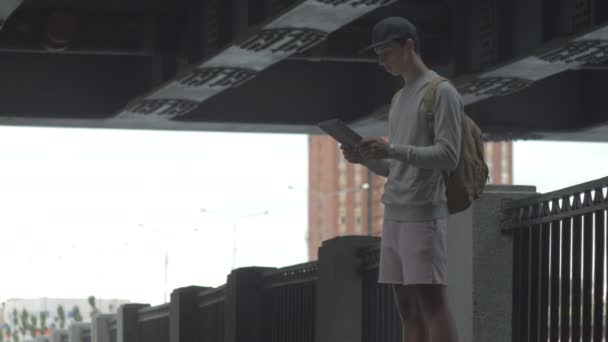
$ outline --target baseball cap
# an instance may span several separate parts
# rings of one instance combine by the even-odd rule
[[[418,48],[419,39],[416,27],[409,21],[401,17],[389,17],[382,20],[375,25],[372,31],[372,44],[361,50],[360,53],[365,53],[370,50],[391,42],[398,39],[403,39],[412,38],[415,42]]]

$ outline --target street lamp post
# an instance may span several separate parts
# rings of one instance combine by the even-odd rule
[[[164,303],[167,303],[168,281],[168,276],[169,254],[169,246],[167,245],[168,237],[164,232],[157,230],[152,229],[154,230],[150,230],[161,235],[165,241],[164,246],[165,251],[164,256],[164,292],[163,299]],[[139,224],[138,226],[142,229],[144,229],[144,224]]]
[[[269,215],[269,211],[267,210],[252,213],[243,215],[234,216],[221,213],[206,209],[202,207],[201,212],[211,214],[230,221],[232,226],[233,243],[232,250],[232,264],[231,269],[234,270],[235,266],[236,257],[237,249],[237,222],[242,219],[247,218],[261,216]]]

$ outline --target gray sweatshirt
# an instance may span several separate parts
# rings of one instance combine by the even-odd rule
[[[445,191],[445,185],[442,172],[454,170],[457,165],[460,153],[461,133],[461,125],[463,113],[463,103],[457,90],[448,82],[442,82],[438,86],[435,98],[434,140],[422,109],[423,98],[428,85],[433,78],[439,76],[433,71],[429,70],[414,81],[404,86],[395,97],[389,112],[389,142],[395,146],[395,152],[390,159],[369,161],[365,164],[375,173],[387,177],[384,194],[382,198],[385,208],[384,218],[388,220],[405,221],[425,221],[449,216]]]

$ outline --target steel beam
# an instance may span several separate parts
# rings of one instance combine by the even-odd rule
[[[389,4],[394,0],[304,0],[283,15],[267,23],[247,39],[235,42],[232,46],[210,59],[195,66],[187,73],[168,83],[147,96],[136,101],[128,107],[117,113],[117,119],[133,120],[151,118],[155,120],[170,120],[187,115],[195,110],[198,105],[228,89],[236,88],[256,77],[262,71],[293,54],[304,51],[326,39],[328,34],[381,6]],[[235,31],[234,36],[238,39],[240,32]],[[243,10],[237,6],[238,12]]]
[[[5,0],[0,3],[0,28],[1,30],[10,16],[21,4],[23,0]]]
[[[40,118],[48,117],[65,118],[104,118],[127,103],[130,99],[142,93],[151,86],[150,72],[156,67],[154,58],[144,57],[114,56],[41,55],[33,54],[9,54],[5,53],[0,55],[0,97],[2,105],[2,116],[10,116]]]
[[[60,11],[37,9],[21,9],[14,14],[0,33],[0,52],[45,53],[54,53],[88,55],[136,55],[149,56],[158,52],[159,48],[156,41],[156,31],[157,27],[154,16],[143,13],[135,15],[122,13],[77,11]],[[58,14],[74,21],[74,25],[68,32],[65,27],[55,27],[49,23],[52,16]],[[49,38],[54,30],[58,30],[60,35],[64,35],[66,47],[54,46],[54,41]]]

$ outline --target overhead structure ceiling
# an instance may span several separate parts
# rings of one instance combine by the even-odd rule
[[[385,134],[387,104],[401,83],[385,74],[377,65],[373,56],[357,54],[368,43],[371,26],[386,15],[402,15],[419,26],[423,58],[429,66],[453,81],[462,93],[468,113],[478,122],[489,140],[520,138],[598,141],[608,141],[608,111],[601,98],[608,81],[608,2],[601,0],[558,1],[528,0],[104,0],[10,0],[0,7],[0,124],[118,128],[316,133],[319,121],[339,116],[365,134]]]

